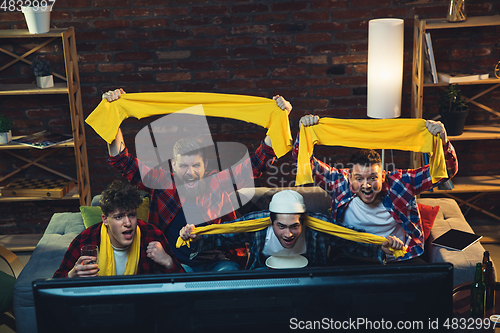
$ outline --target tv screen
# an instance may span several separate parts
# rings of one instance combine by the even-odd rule
[[[39,333],[50,332],[247,332],[273,332],[296,331],[302,329],[336,329],[349,327],[364,331],[386,329],[395,330],[399,322],[406,321],[412,328],[404,327],[403,331],[428,329],[431,321],[440,318],[450,318],[452,314],[452,298],[453,270],[451,264],[430,264],[426,265],[404,265],[335,267],[276,270],[269,269],[218,273],[201,273],[37,280],[33,282],[33,287],[38,329]]]

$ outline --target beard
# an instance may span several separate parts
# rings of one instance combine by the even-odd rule
[[[192,180],[188,180],[184,178],[182,179],[175,175],[175,181],[178,194],[182,197],[189,198],[195,198],[204,194],[206,190],[207,186],[207,181],[203,178],[199,178],[193,182]]]

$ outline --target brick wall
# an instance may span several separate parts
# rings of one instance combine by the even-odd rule
[[[448,0],[411,1],[371,0],[336,1],[332,0],[294,1],[126,0],[56,0],[52,13],[51,26],[61,28],[75,26],[84,111],[86,116],[98,105],[102,92],[122,87],[128,92],[181,91],[215,92],[270,97],[279,93],[292,102],[291,126],[294,137],[300,116],[310,113],[339,118],[366,118],[367,27],[369,19],[385,17],[405,18],[405,53],[402,118],[410,115],[412,45],[413,41],[413,16],[418,15],[422,18],[445,17]],[[500,50],[495,48],[500,27],[470,29],[457,35],[454,31],[444,30],[433,35],[438,70],[443,70],[471,67],[491,69],[500,58]],[[1,111],[15,118],[14,136],[49,128],[69,133],[69,120],[66,99],[60,96],[0,97]],[[53,211],[78,210],[77,202],[0,204],[0,233],[42,232]],[[462,175],[489,174],[497,173],[500,168],[499,145],[491,142],[456,143]],[[121,177],[105,164],[107,150],[103,140],[88,126],[86,132],[92,192],[97,195],[112,179]],[[261,127],[232,120],[210,119],[209,126],[216,140],[243,142],[252,152],[266,133]],[[268,174],[258,181],[258,185],[292,185],[293,174],[289,153]],[[29,66],[18,65],[0,73],[0,83],[34,82]],[[346,163],[352,149],[319,147],[316,156],[330,163]],[[468,16],[498,14],[500,7],[497,1],[478,0],[467,4]],[[0,11],[0,29],[26,28],[22,12]],[[57,169],[74,173],[74,160],[70,151],[60,151],[48,161]],[[122,126],[128,146],[132,148],[135,134],[150,121],[129,119]],[[42,48],[41,53],[59,67],[62,62],[61,47],[54,43]],[[431,118],[437,114],[435,103],[439,91],[426,91],[424,116]],[[469,123],[498,122],[497,118],[472,106]],[[18,40],[0,40],[1,46],[16,54],[23,54],[27,47]],[[500,91],[494,91],[482,97],[481,102],[499,110]],[[0,164],[2,175],[21,163],[2,153]],[[394,161],[397,167],[409,167],[409,154],[394,152]],[[25,177],[39,177],[38,170],[31,168],[19,174]],[[474,95],[478,87],[465,87],[464,94]],[[0,66],[12,59],[0,53]],[[31,151],[27,157],[34,158],[40,153]],[[492,197],[490,204],[494,208],[498,198]]]

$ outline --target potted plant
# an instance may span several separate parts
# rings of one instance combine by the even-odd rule
[[[462,135],[465,124],[466,118],[469,112],[469,108],[465,98],[462,94],[456,83],[448,86],[443,95],[441,95],[437,102],[443,123],[444,124],[448,135],[453,136]]]
[[[32,66],[33,70],[36,77],[37,86],[41,88],[49,88],[54,86],[53,77],[51,73],[51,66],[49,62],[42,58],[36,57],[33,59]]]
[[[32,34],[37,34],[46,33],[50,31],[50,18],[52,7],[48,5],[46,1],[41,1],[37,3],[37,1],[33,1],[33,5],[31,5],[31,1],[26,1],[27,5],[21,7],[21,11],[23,12],[28,27],[28,31]]]
[[[0,144],[9,143],[12,139],[12,137],[11,130],[13,126],[13,121],[10,117],[6,117],[6,116],[0,113]]]

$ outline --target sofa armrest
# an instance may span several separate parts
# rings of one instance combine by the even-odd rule
[[[85,229],[81,213],[55,213],[52,217],[44,233],[44,237],[47,234],[56,234],[63,235],[72,233],[76,233],[77,235]]]
[[[14,286],[14,311],[16,318],[16,327],[18,333],[32,333],[37,331],[36,326],[36,320],[32,287],[32,282],[37,279],[44,279],[51,278],[61,263],[63,257],[69,245],[77,235],[83,231],[85,227],[80,213],[56,213],[52,217],[46,230],[32,254],[28,262],[17,279]]]
[[[455,286],[460,284],[473,281],[475,273],[475,267],[477,262],[482,262],[483,254],[485,250],[479,241],[463,251],[457,251],[438,246],[432,244],[432,241],[449,230],[454,229],[474,233],[473,229],[469,225],[455,200],[448,198],[421,198],[417,201],[422,204],[433,206],[440,206],[440,209],[425,245],[425,252],[429,262],[449,262],[453,264],[454,268],[454,284]]]

